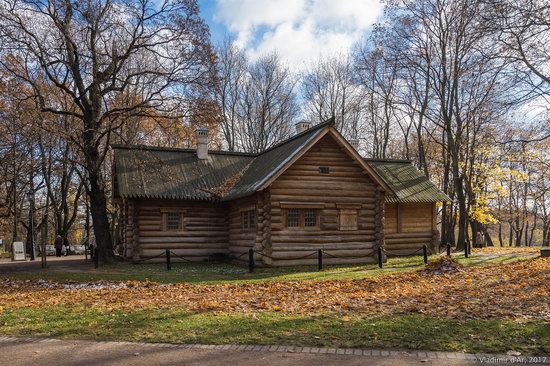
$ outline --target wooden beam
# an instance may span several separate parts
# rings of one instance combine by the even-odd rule
[[[283,208],[315,208],[320,209],[325,208],[325,203],[323,202],[280,202],[280,207]]]

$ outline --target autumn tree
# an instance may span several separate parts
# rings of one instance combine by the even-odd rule
[[[14,0],[1,0],[0,5],[0,51],[4,57],[9,53],[14,56],[8,60],[2,56],[0,65],[29,86],[42,112],[71,117],[74,121],[72,142],[85,173],[94,231],[101,259],[108,260],[112,255],[107,207],[106,186],[108,180],[102,167],[114,129],[124,124],[127,118],[147,114],[151,109],[157,113],[178,114],[187,107],[185,102],[194,85],[202,82],[211,64],[211,53],[208,28],[200,17],[195,0],[172,1],[126,0],[75,2],[64,0],[34,0],[22,2]],[[68,109],[47,95],[48,87],[54,87],[73,102]],[[130,90],[141,97],[128,104],[113,104],[114,99]]]

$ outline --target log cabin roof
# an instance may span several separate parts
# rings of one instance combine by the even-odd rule
[[[255,192],[267,181],[276,174],[297,154],[310,142],[320,135],[324,127],[330,126],[330,120],[311,128],[299,134],[272,147],[257,155],[240,179],[224,199],[227,200],[243,197]]]
[[[210,151],[208,160],[199,160],[194,149],[161,148],[142,146],[112,145],[115,155],[114,166],[117,191],[113,193],[115,197],[134,198],[183,199],[194,200],[212,200],[215,196],[215,189],[222,186],[245,169],[250,162],[254,159],[254,155],[225,152]]]
[[[209,159],[201,160],[196,157],[196,149],[167,148],[144,146],[112,145],[114,152],[114,197],[131,198],[181,199],[194,200],[219,200],[226,201],[251,195],[273,179],[295,158],[305,151],[309,145],[325,134],[332,124],[331,119],[292,137],[258,154],[241,153],[224,151],[209,151]],[[386,195],[386,200],[390,202],[430,202],[448,200],[446,196],[409,162],[365,159],[362,163],[380,181],[393,191]]]
[[[414,167],[411,161],[407,160],[375,159],[364,159],[369,165],[373,167],[382,178],[391,188],[395,195],[386,195],[386,202],[395,203],[422,203],[451,201],[451,199],[434,185],[427,176]]]
[[[209,160],[201,160],[197,158],[195,149],[166,148],[143,146],[111,145],[115,151],[115,171],[117,192],[114,197],[133,198],[150,198],[208,200],[229,200],[247,196],[257,191],[259,187],[282,168],[284,164],[320,134],[332,121],[329,120],[292,137],[258,154],[239,153],[224,151],[209,151]],[[226,186],[228,181],[235,181],[231,187]]]

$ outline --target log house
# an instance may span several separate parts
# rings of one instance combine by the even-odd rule
[[[375,249],[380,246],[391,252],[404,254],[418,249],[427,243],[433,250],[439,246],[439,235],[436,225],[436,202],[450,200],[408,161],[363,159],[357,151],[333,126],[333,120],[313,126],[301,122],[297,135],[258,154],[253,154],[207,150],[206,145],[207,130],[197,130],[197,150],[140,146],[114,145],[113,198],[120,209],[122,224],[122,254],[126,260],[137,261],[161,255],[166,248],[189,260],[202,261],[221,256],[242,257],[252,247],[255,251],[257,264],[269,266],[305,265],[317,263],[315,251],[322,249],[326,252],[325,263],[331,264],[375,262]]]

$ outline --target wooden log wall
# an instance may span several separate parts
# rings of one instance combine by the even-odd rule
[[[271,234],[271,189],[267,188],[262,192],[258,193],[262,200],[258,199],[258,222],[257,235],[256,250],[266,255],[259,258],[265,265],[272,265],[272,259],[269,257],[272,255]]]
[[[133,245],[132,256],[133,259],[138,259],[141,254],[141,247],[139,237],[139,220],[140,222],[139,213],[139,202],[133,202],[131,207],[132,225],[132,241]]]
[[[294,265],[309,265],[317,263],[317,254],[307,258],[302,257],[321,248],[338,258],[324,257],[324,263],[360,263],[373,262],[375,258],[371,254],[375,241],[376,184],[362,171],[362,167],[357,163],[329,136],[325,136],[298,160],[271,185],[271,225],[270,229],[271,255],[274,259],[271,265],[275,266]],[[318,210],[320,217],[319,228],[286,228],[284,205],[287,201],[302,204],[313,204]],[[339,230],[339,208],[357,209],[357,230],[344,231]],[[329,167],[329,174],[320,173],[319,166]]]
[[[137,200],[133,201],[134,209],[134,218],[133,222],[134,230],[133,244],[134,250],[133,260],[140,260],[153,257],[163,253],[167,249],[178,255],[194,261],[202,261],[208,259],[210,255],[228,254],[229,231],[226,205],[202,202],[169,200]],[[181,230],[173,231],[163,230],[163,212],[178,211],[182,213],[183,225]],[[166,259],[159,258],[151,261],[160,262]],[[181,260],[175,256],[171,259],[176,262]]]
[[[434,251],[434,245],[438,244],[438,235],[435,225],[435,220],[434,203],[417,203],[413,204],[405,203],[397,204],[387,204],[385,217],[388,224],[385,236],[385,247],[388,251],[400,254],[405,254],[414,252],[420,250],[424,244],[428,245]]]
[[[376,248],[384,248],[385,236],[385,226],[384,228],[385,220],[385,216],[384,212],[385,204],[385,197],[384,192],[381,187],[377,187],[375,197],[376,197],[375,216],[375,236]]]
[[[385,206],[385,231],[386,235],[387,235],[398,232],[397,222],[398,216],[397,208],[397,204],[391,203],[386,203]]]
[[[241,212],[249,210],[256,210],[256,222],[258,225],[260,219],[258,215],[257,202],[258,198],[256,194],[252,196],[240,199],[230,202],[228,215],[229,217],[229,234],[228,241],[229,245],[228,249],[232,256],[239,256],[247,251],[251,248],[254,248],[257,242],[257,229],[251,230],[243,230],[242,223],[242,217]],[[240,261],[248,261],[248,255],[246,254],[240,258]]]
[[[133,259],[134,253],[137,253],[137,249],[134,245],[134,237],[137,226],[134,224],[137,224],[137,220],[134,213],[135,205],[132,200],[123,199],[121,205],[121,209],[123,217],[123,243],[124,247],[123,254],[125,259],[129,260]]]

